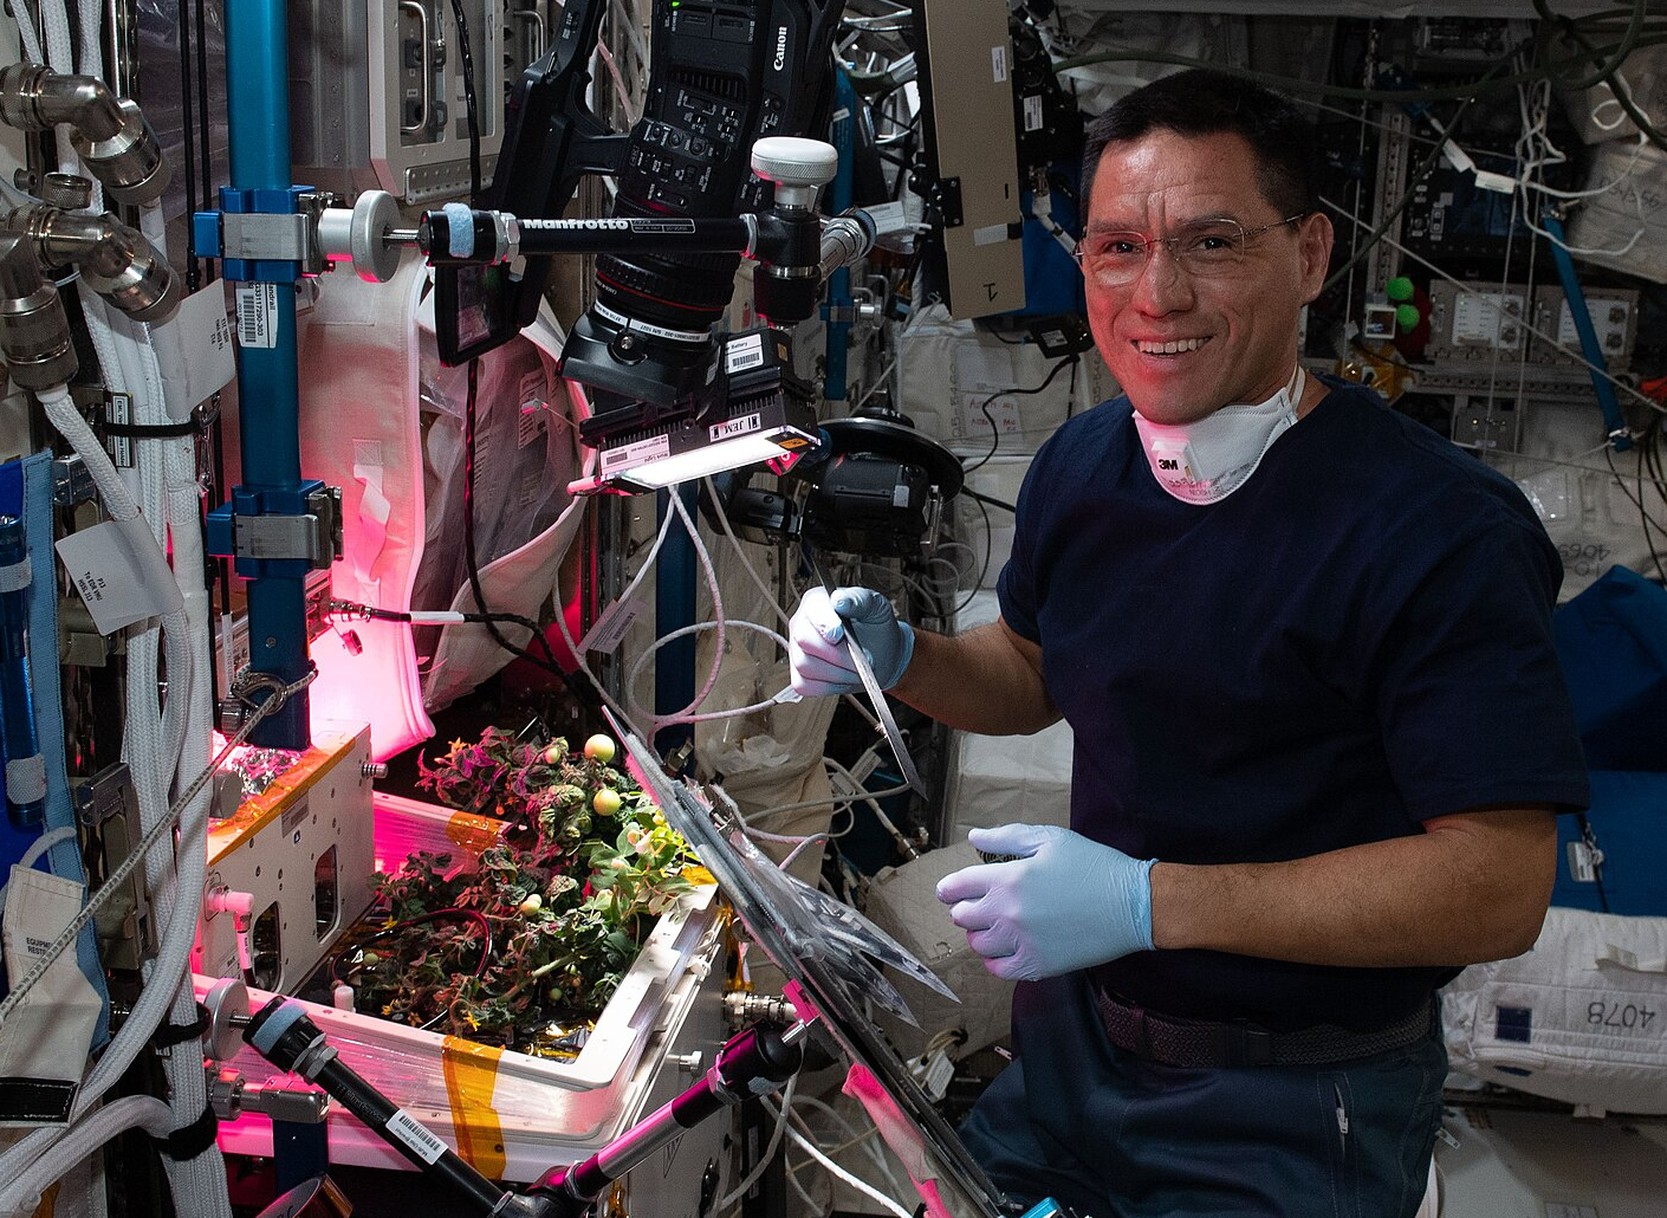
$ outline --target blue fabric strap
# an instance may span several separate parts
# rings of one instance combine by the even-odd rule
[[[23,487],[22,513],[31,563],[44,574],[30,583],[28,594],[30,639],[51,641],[58,638],[56,582],[50,575],[54,561],[53,534],[54,516],[52,454],[44,452],[22,459]],[[30,676],[39,743],[45,766],[45,829],[74,826],[75,818],[67,771],[59,665],[51,648],[43,653],[37,641]],[[109,1039],[109,997],[97,949],[94,927],[89,923],[77,939],[77,961],[103,1003],[93,1038],[95,1049]],[[48,856],[52,875],[86,883],[77,843],[73,839],[55,845]]]

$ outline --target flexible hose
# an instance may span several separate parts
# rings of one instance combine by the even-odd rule
[[[195,935],[206,855],[203,845],[185,848],[177,860],[167,837],[146,858],[147,879],[165,934],[165,948],[131,1017],[105,1053],[83,1093],[78,1112],[116,1079],[110,1067],[131,1062],[171,1008],[175,1022],[188,1023],[194,1018],[194,1001],[185,972]],[[167,788],[180,753],[187,705],[191,705],[194,661],[192,631],[182,595],[180,606],[163,617],[170,681],[169,711],[166,727],[156,703],[157,630],[142,631],[129,642],[129,719],[123,754],[129,759],[145,826],[168,815]],[[121,477],[62,388],[39,395],[48,417],[86,462],[112,516],[128,531],[138,554],[151,556],[148,565],[161,564],[152,574],[167,587],[177,587],[153,532]],[[207,1216],[229,1214],[216,1148],[169,1172],[180,1202]],[[196,1120],[206,1103],[206,1084],[198,1063],[169,1071],[180,1126]],[[183,842],[203,842],[208,806],[206,796],[185,816]],[[33,1135],[1,1161],[27,1162],[42,1150]],[[140,397],[142,410],[157,409],[154,386],[160,383],[159,375],[145,376],[143,358],[139,359],[140,374],[152,387]],[[160,473],[139,478],[142,492],[161,500],[164,481]],[[112,332],[108,336],[118,353],[124,343]],[[201,571],[200,555],[187,570]],[[111,370],[122,367],[118,355]]]
[[[166,1103],[152,1096],[128,1096],[116,1100],[80,1122],[73,1131],[23,1169],[0,1192],[0,1215],[29,1214],[38,1204],[41,1192],[112,1138],[128,1130],[139,1129],[154,1137],[166,1137],[170,1131],[171,1113]]]

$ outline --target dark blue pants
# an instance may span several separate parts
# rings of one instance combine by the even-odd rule
[[[1015,1060],[988,1088],[962,1127],[961,1138],[1007,1198],[1029,1205],[1048,1196],[1090,1218],[1413,1218],[1425,1191],[1448,1061],[1437,1032],[1410,1047],[1338,1066],[1190,1070],[1144,1061],[1109,1044],[1102,1030],[1083,974],[1019,985],[1014,1001]]]

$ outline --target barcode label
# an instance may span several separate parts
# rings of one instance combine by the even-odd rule
[[[278,285],[257,283],[238,287],[235,291],[239,344],[247,348],[275,348],[277,340],[276,314],[278,302]]]
[[[598,651],[607,654],[613,654],[619,648],[630,628],[644,611],[645,606],[633,598],[627,598],[614,602],[580,642],[580,652]]]
[[[107,395],[106,408],[106,419],[111,424],[126,425],[134,422],[129,394],[112,392]],[[125,436],[108,436],[107,447],[114,464],[119,468],[131,468],[133,464],[131,440]]]
[[[448,1149],[442,1141],[403,1109],[397,1109],[388,1120],[386,1128],[390,1134],[417,1154],[425,1163],[434,1164]]]

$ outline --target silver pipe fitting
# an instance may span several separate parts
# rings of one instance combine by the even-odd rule
[[[135,321],[160,324],[172,317],[182,299],[183,287],[170,265],[139,231],[123,224],[110,214],[98,216],[67,212],[44,205],[31,205],[14,210],[2,225],[5,230],[24,235],[33,243],[35,255],[42,265],[53,267],[75,264],[88,285]]]
[[[41,65],[19,62],[0,70],[0,121],[24,131],[47,131],[61,123],[72,126],[72,144],[114,201],[141,206],[158,201],[167,189],[171,169],[136,103],[119,97],[102,81],[94,77],[61,75]]]
[[[34,391],[68,383],[79,369],[69,325],[57,288],[44,279],[30,242],[20,233],[4,233],[0,235],[0,349],[15,384]]]

